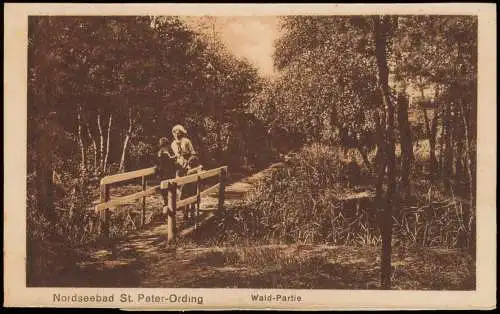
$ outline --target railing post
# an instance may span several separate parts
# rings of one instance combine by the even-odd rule
[[[102,235],[104,239],[108,240],[110,236],[109,233],[110,226],[109,221],[109,209],[107,208],[103,211],[102,216],[102,225],[101,229]],[[100,186],[100,202],[103,203],[109,201],[109,185],[105,184],[104,184]]]
[[[219,190],[218,211],[219,213],[221,213],[224,211],[225,191],[225,184],[227,172],[227,168],[225,167],[223,168],[222,168],[219,174],[219,181],[220,185]]]
[[[202,177],[198,176],[196,185],[197,189],[196,194],[197,192],[197,199],[195,204],[194,223],[194,228],[197,229],[198,225],[198,219],[200,206],[201,200],[201,178]]]
[[[168,243],[173,243],[176,238],[176,212],[177,208],[176,204],[177,198],[177,183],[173,182],[168,184],[168,199],[169,205],[168,203],[167,234],[168,237],[167,240]]]
[[[146,198],[147,197],[143,196],[142,201],[141,222],[141,228],[143,228],[145,224],[145,220],[146,202]],[[145,176],[142,176],[142,191],[144,191],[146,190],[146,186],[147,184]]]

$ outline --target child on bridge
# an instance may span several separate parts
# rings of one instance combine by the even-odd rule
[[[168,146],[168,142],[166,137],[162,137],[159,141],[159,150],[157,154],[158,159],[157,163],[159,178],[161,180],[167,179],[172,177],[176,171],[176,164],[175,166],[176,157],[175,155]]]
[[[176,158],[175,154],[171,150],[171,149],[168,145],[168,141],[166,137],[162,137],[159,141],[159,149],[157,155],[157,161],[156,166],[158,170],[157,173],[159,181],[172,178],[176,173],[177,169]],[[162,196],[165,204],[167,204],[168,199],[167,190],[162,191]],[[160,216],[161,218],[165,218],[167,213],[167,207],[164,207],[161,215]]]

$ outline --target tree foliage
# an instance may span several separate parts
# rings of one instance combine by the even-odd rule
[[[347,148],[355,147],[362,153],[365,164],[371,169],[368,152],[376,146],[375,173],[377,196],[381,196],[385,186],[385,190],[384,242],[384,287],[389,288],[391,211],[399,201],[398,191],[405,198],[411,196],[410,180],[414,159],[413,146],[423,139],[430,142],[428,177],[433,181],[438,174],[450,196],[454,192],[464,195],[461,185],[466,184],[469,198],[474,203],[475,177],[475,147],[477,76],[477,19],[473,17],[451,16],[290,16],[281,18],[283,35],[275,44],[275,67],[280,71],[279,77],[265,88],[252,104],[253,113],[267,121],[268,125],[278,125],[285,130],[300,134],[304,141],[319,141],[336,142]],[[414,135],[421,125],[425,126],[425,136]],[[401,157],[397,157],[396,150],[400,146]]]
[[[108,115],[113,114],[111,158],[116,161],[121,154],[122,142],[127,133],[129,122],[133,124],[129,135],[133,146],[143,142],[151,145],[161,136],[170,136],[170,128],[176,123],[185,123],[197,130],[192,135],[199,144],[207,140],[202,134],[213,130],[203,130],[205,118],[216,121],[215,126],[228,121],[224,113],[240,109],[260,87],[257,72],[254,66],[229,54],[223,47],[210,45],[208,41],[194,32],[177,17],[32,17],[30,21],[29,44],[30,118],[36,119],[51,111],[56,112],[56,120],[71,136],[75,146],[77,139],[77,110],[82,107],[83,139],[84,144],[93,140],[84,136],[97,137],[100,131],[96,122],[98,114],[105,130]],[[33,138],[36,133],[34,129],[29,138]],[[90,131],[84,130],[87,124]],[[42,112],[44,107],[51,107]]]
[[[254,156],[263,155],[266,147],[252,140],[249,134],[260,134],[260,124],[245,112],[249,101],[263,86],[255,66],[230,54],[223,45],[214,45],[183,22],[180,17],[88,16],[84,17],[38,16],[29,18],[28,45],[28,187],[33,202],[29,202],[30,235],[43,234],[37,221],[48,221],[47,229],[68,239],[76,239],[85,234],[83,222],[96,195],[98,178],[108,174],[155,166],[158,139],[165,136],[172,141],[171,128],[178,123],[185,125],[206,169],[227,162],[233,168],[263,163]]]

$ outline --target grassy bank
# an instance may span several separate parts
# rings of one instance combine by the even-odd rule
[[[378,288],[381,240],[379,226],[382,208],[378,208],[370,197],[362,198],[357,208],[353,203],[345,200],[354,195],[371,190],[369,184],[373,179],[367,171],[361,170],[353,181],[351,167],[336,148],[318,145],[312,145],[305,148],[268,176],[263,178],[236,208],[204,226],[182,246],[199,248],[219,246],[219,249],[209,249],[197,258],[197,262],[221,270],[246,274],[238,277],[237,287],[310,288],[338,288],[361,289]],[[472,225],[474,213],[461,199],[447,196],[441,190],[439,186],[430,183],[423,173],[414,173],[413,196],[410,200],[402,200],[394,212],[393,223],[393,289],[469,290],[475,287],[475,261],[472,252],[475,248],[472,240],[474,236]]]
[[[258,243],[354,245],[379,246],[381,241],[379,226],[382,210],[374,201],[372,187],[368,183],[373,181],[370,174],[361,170],[353,176],[352,164],[340,158],[337,149],[325,146],[313,145],[304,148],[283,167],[277,168],[268,176],[263,178],[237,207],[237,211],[222,217],[215,224],[215,230],[204,232],[206,234],[217,234],[216,238],[199,240],[208,241],[214,244],[225,242],[232,244],[254,242]],[[473,249],[473,240],[472,226],[474,211],[458,198],[444,196],[438,187],[423,179],[418,179],[413,186],[414,195],[411,199],[401,200],[394,212],[393,223],[394,245],[411,248]],[[218,228],[223,228],[224,232],[216,232]]]

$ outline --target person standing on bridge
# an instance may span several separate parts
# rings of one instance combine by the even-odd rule
[[[171,150],[171,149],[168,145],[168,141],[166,137],[162,137],[159,141],[159,150],[157,154],[157,158],[158,158],[157,162],[158,174],[160,179],[166,179],[172,177],[175,173],[176,169],[175,168],[175,162],[176,158],[175,154]]]
[[[195,150],[190,140],[187,136],[187,132],[185,128],[181,125],[176,125],[172,128],[172,132],[174,139],[171,145],[172,150],[174,154],[177,159],[178,168],[176,176],[182,176],[186,174],[188,169],[190,159],[197,155]]]

